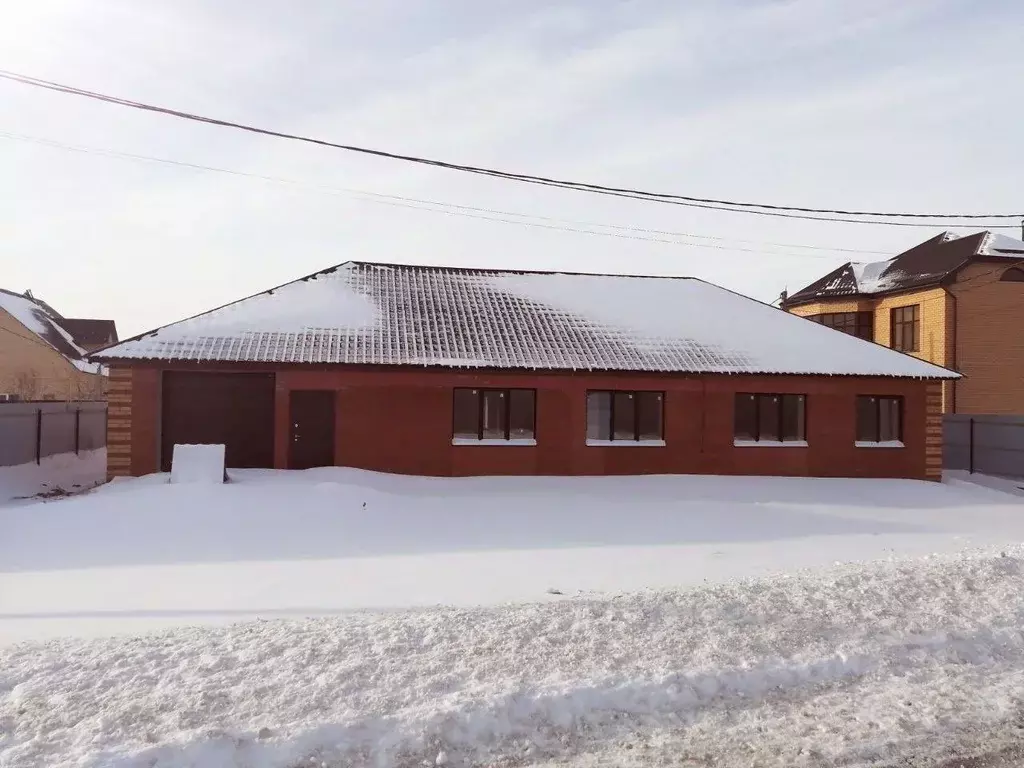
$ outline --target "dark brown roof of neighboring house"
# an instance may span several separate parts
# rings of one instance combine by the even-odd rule
[[[813,302],[821,299],[862,295],[881,295],[936,285],[970,261],[982,258],[991,259],[1024,259],[1024,242],[984,231],[960,238],[948,232],[942,233],[886,261],[869,263],[848,262],[785,299],[786,306]]]
[[[103,319],[64,318],[59,321],[61,326],[71,334],[77,344],[84,348],[94,348],[115,343],[118,339],[115,321]]]

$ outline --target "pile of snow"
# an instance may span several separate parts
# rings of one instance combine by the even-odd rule
[[[828,572],[604,599],[566,599],[554,604],[480,609],[442,609],[291,622],[260,622],[213,629],[179,629],[141,638],[59,642],[0,649],[0,764],[25,768],[104,766],[111,768],[373,766],[501,766],[550,764],[575,757],[574,765],[721,765],[725,766],[926,765],[1008,746],[1019,740],[1021,693],[1024,688],[1024,550],[1016,548],[992,555],[838,568]]]
[[[225,476],[225,446],[221,444],[176,444],[173,449],[170,482],[175,483],[222,484]]]
[[[231,483],[220,485],[169,484],[167,475],[119,480],[83,496],[0,511],[0,643],[66,635],[105,635],[181,625],[220,624],[251,618],[330,616],[352,611],[450,605],[463,607],[561,599],[554,593],[606,595],[632,590],[661,589],[897,556],[919,556],[1024,541],[1024,509],[1020,499],[985,488],[910,481],[688,476],[568,478],[564,477],[436,478],[393,476],[341,468],[301,471],[231,470]]]
[[[15,502],[22,503],[26,500],[39,495],[55,495],[63,493],[74,493],[91,488],[104,481],[106,474],[106,448],[76,453],[59,454],[43,458],[40,464],[32,463],[10,467],[0,467],[0,505]]]

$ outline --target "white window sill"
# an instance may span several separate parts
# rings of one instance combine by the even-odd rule
[[[664,440],[609,440],[587,439],[585,444],[590,447],[665,447],[666,443]]]
[[[903,441],[894,440],[890,441],[882,441],[878,442],[870,441],[855,441],[855,447],[862,448],[901,448],[905,447]]]
[[[452,446],[537,446],[536,439],[517,438],[509,439],[485,439],[463,438],[453,438],[451,442]]]
[[[808,447],[807,441],[780,441],[764,440],[760,441],[748,440],[734,440],[733,447],[777,447],[800,448]]]

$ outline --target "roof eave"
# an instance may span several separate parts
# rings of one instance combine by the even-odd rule
[[[209,359],[133,357],[129,358],[107,358],[91,361],[105,365],[117,365],[125,367],[187,367],[208,366],[214,368],[226,368],[257,369],[296,367],[319,369],[344,368],[361,368],[441,371],[467,373],[567,374],[574,373],[612,374],[642,376],[767,376],[904,379],[921,380],[941,380],[960,379],[962,375],[931,363],[927,364],[944,372],[933,375],[881,373],[842,373],[795,371],[784,371],[672,370],[648,370],[605,368],[546,368],[483,366],[468,365],[459,366],[425,363],[341,363],[290,361],[216,360]]]

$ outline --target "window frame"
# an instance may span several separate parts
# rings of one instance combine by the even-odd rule
[[[588,434],[590,425],[589,412],[591,395],[606,394],[609,398],[608,422],[608,438],[592,438],[585,432],[585,441],[587,446],[595,447],[604,446],[643,446],[662,447],[666,445],[665,436],[665,414],[666,392],[661,390],[588,389],[585,394],[586,422]],[[660,403],[660,408],[658,428],[660,437],[655,439],[640,437],[641,421],[639,417],[640,395],[655,395]],[[628,395],[633,399],[633,438],[615,438],[616,395]]]
[[[867,341],[874,341],[874,314],[870,311],[854,311],[852,312],[833,312],[810,315],[807,319],[830,328]]]
[[[733,400],[733,446],[738,447],[774,446],[793,447],[807,447],[808,405],[808,396],[804,393],[740,392],[735,392]],[[785,398],[798,398],[802,403],[802,436],[794,439],[784,437],[783,432],[785,404]],[[752,423],[753,427],[753,437],[740,437],[737,433],[737,404],[741,397],[749,397],[753,399],[754,406]],[[761,403],[764,398],[778,398],[775,427],[778,435],[777,439],[761,439],[762,408]]]
[[[510,388],[490,387],[452,387],[452,398],[451,441],[452,445],[486,445],[535,446],[537,442],[537,390],[533,388],[514,387]],[[531,428],[531,437],[527,438],[511,436],[512,428],[512,392],[528,392],[532,394],[533,408]],[[504,399],[504,438],[484,437],[484,423],[485,393],[498,393]],[[469,391],[476,394],[476,422],[477,438],[457,434],[457,415],[456,402],[459,391]]]
[[[890,308],[890,347],[895,350],[906,353],[921,352],[921,316],[920,303]],[[905,340],[907,327],[912,330],[913,342],[911,346],[907,346]],[[904,317],[909,310],[912,314],[912,319],[908,320]],[[899,343],[896,342],[899,335]],[[899,327],[899,334],[896,333]]]
[[[868,394],[856,396],[855,405],[855,446],[862,448],[900,448],[905,447],[904,441],[905,429],[905,401],[902,395],[884,395]],[[897,439],[882,440],[882,401],[895,402],[898,412]],[[860,422],[859,415],[861,402],[867,399],[874,401],[874,427],[877,439],[865,439],[860,433]]]

